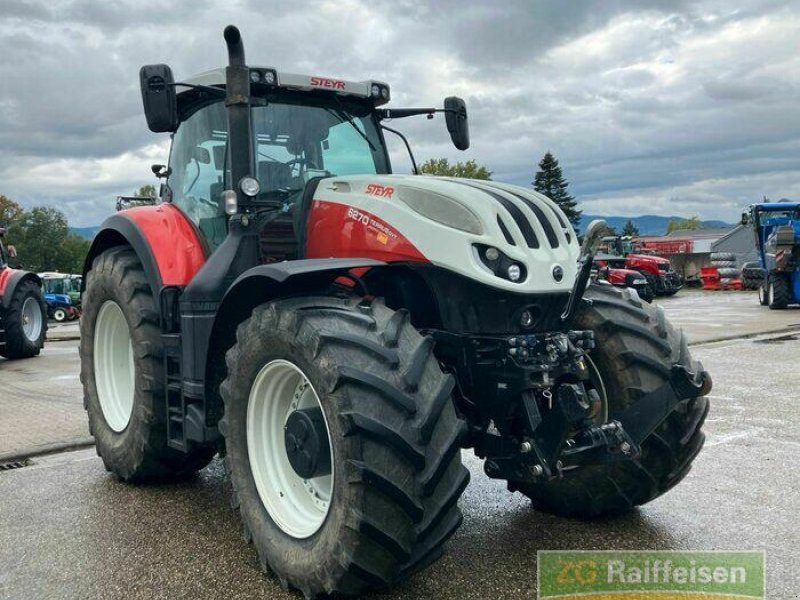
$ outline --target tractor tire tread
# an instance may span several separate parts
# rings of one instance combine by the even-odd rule
[[[212,447],[199,447],[184,453],[167,446],[166,422],[167,414],[164,396],[162,350],[158,312],[140,261],[133,250],[128,247],[118,246],[102,252],[96,257],[87,276],[87,284],[83,299],[84,317],[81,321],[81,338],[79,348],[81,359],[81,379],[84,390],[84,407],[88,414],[90,431],[95,437],[97,451],[107,468],[122,480],[135,483],[153,480],[178,479],[188,476],[207,465],[217,451]],[[95,306],[95,279],[104,279],[102,285],[113,286],[125,306],[121,307],[133,323],[131,337],[139,341],[134,345],[135,358],[138,362],[136,398],[130,425],[119,435],[107,428],[100,406],[94,381],[93,353],[94,319],[99,306]],[[120,435],[133,436],[120,442]]]
[[[298,340],[296,346],[313,349],[314,360],[326,382],[327,401],[336,405],[343,438],[360,449],[344,459],[348,490],[358,490],[365,503],[346,507],[346,529],[353,537],[343,536],[338,545],[340,556],[305,573],[295,572],[282,563],[275,541],[253,538],[261,562],[271,570],[283,574],[289,587],[300,589],[308,598],[331,594],[356,595],[368,590],[380,589],[414,571],[451,536],[462,519],[457,501],[469,481],[469,471],[461,464],[460,447],[467,428],[454,409],[452,377],[442,372],[431,351],[431,344],[412,327],[406,311],[390,311],[380,299],[366,301],[356,298],[313,297],[278,300],[256,308],[251,317],[238,327],[236,344],[226,354],[229,375],[220,387],[226,410],[219,429],[228,438],[236,428],[231,420],[235,403],[242,402],[242,393],[235,386],[250,350],[259,343],[259,332],[283,330]],[[250,518],[239,499],[235,473],[228,462],[234,503],[244,523]]]

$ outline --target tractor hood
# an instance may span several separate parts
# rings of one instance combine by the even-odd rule
[[[394,260],[412,260],[428,262],[493,286],[522,293],[569,292],[576,276],[579,247],[576,235],[562,211],[548,198],[531,190],[511,185],[488,181],[441,177],[408,175],[334,176],[321,181],[314,195],[314,208],[309,222],[307,256],[356,256]],[[517,264],[522,274],[515,280],[507,273],[510,264]],[[331,228],[335,222],[340,224],[334,232]]]
[[[639,271],[623,268],[616,268],[610,267],[609,271],[621,278],[631,277],[635,277],[639,279],[644,279],[642,275]]]
[[[627,258],[636,260],[637,261],[649,261],[655,264],[670,264],[670,261],[668,259],[658,256],[642,254],[628,254]]]

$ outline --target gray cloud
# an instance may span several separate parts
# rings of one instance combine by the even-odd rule
[[[453,93],[464,96],[470,110],[473,148],[460,154],[449,145],[442,120],[407,119],[396,124],[409,135],[419,159],[437,155],[459,160],[473,158],[488,165],[497,178],[527,186],[544,151],[554,151],[585,210],[602,213],[678,213],[735,219],[741,205],[762,197],[798,196],[800,145],[800,60],[795,49],[800,29],[800,7],[775,0],[743,0],[734,8],[727,1],[553,1],[462,2],[455,0],[310,0],[290,3],[259,0],[178,0],[168,4],[147,0],[0,0],[0,191],[27,204],[50,203],[63,208],[74,225],[96,224],[113,209],[113,197],[150,181],[148,164],[166,159],[166,138],[146,130],[137,85],[140,64],[169,61],[179,78],[224,63],[221,29],[231,21],[243,28],[249,61],[291,71],[327,74],[354,79],[379,78],[392,83],[395,105],[430,105]],[[392,154],[397,170],[408,170],[404,150],[392,140]]]

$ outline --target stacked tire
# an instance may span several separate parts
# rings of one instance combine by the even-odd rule
[[[759,289],[765,278],[765,272],[758,261],[752,261],[744,264],[741,271],[742,285],[742,289],[753,290]]]
[[[711,253],[711,265],[717,268],[720,278],[720,282],[724,285],[729,284],[731,280],[740,277],[740,272],[737,266],[736,253],[726,252]]]

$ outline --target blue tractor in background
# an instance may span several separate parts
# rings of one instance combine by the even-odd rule
[[[759,302],[771,309],[783,309],[792,304],[800,304],[800,203],[791,202],[753,204],[742,216],[742,225],[752,225],[755,235],[756,245],[765,275],[759,289]]]
[[[48,317],[58,322],[73,320],[80,317],[81,296],[80,291],[82,279],[80,275],[76,275],[53,272],[38,273],[42,281],[44,296],[48,309]]]

